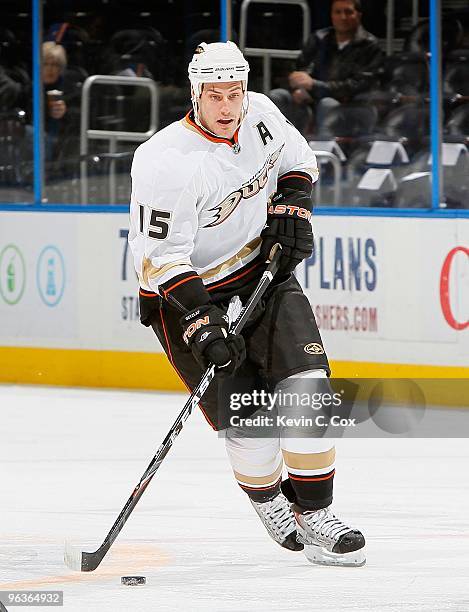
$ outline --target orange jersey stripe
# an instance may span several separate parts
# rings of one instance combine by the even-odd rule
[[[189,281],[194,279],[199,278],[198,275],[194,274],[194,275],[185,278],[177,282],[166,290],[162,290],[165,296],[174,289],[179,286]]]
[[[310,183],[312,183],[312,180],[305,177],[305,176],[293,173],[288,174],[284,175],[278,179],[278,183],[279,182],[287,178],[292,178],[290,177],[298,178],[302,179]]]
[[[157,294],[153,292],[148,292],[140,288],[139,290],[139,294],[145,297],[149,297],[151,298],[158,297],[158,294]]]
[[[235,132],[232,140],[226,138],[214,136],[208,133],[199,126],[191,119],[190,114],[190,110],[185,117],[188,123],[194,128],[203,136],[209,140],[213,142],[220,143],[225,143],[231,146],[234,144],[238,143],[238,137],[239,127]]]
[[[246,485],[238,481],[239,486],[244,490],[245,489],[253,491],[259,491],[268,490],[274,488],[279,484],[280,478],[276,481],[276,482],[271,485],[270,485],[263,487],[254,487]]]

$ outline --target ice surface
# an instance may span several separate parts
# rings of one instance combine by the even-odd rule
[[[0,442],[0,480],[2,484],[0,511],[0,589],[63,589],[65,612],[254,611],[461,612],[469,612],[469,445],[467,440],[338,440],[335,510],[344,520],[362,529],[367,539],[367,565],[362,568],[329,568],[310,565],[302,554],[283,550],[270,540],[245,496],[233,480],[222,443],[197,411],[190,419],[102,565],[94,573],[74,573],[63,565],[64,540],[95,550],[105,536],[183,404],[185,395],[0,386],[1,433]],[[121,575],[146,575],[147,586],[131,587],[120,585]],[[24,610],[45,610],[49,608],[28,607]]]

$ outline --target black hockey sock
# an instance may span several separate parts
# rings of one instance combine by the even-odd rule
[[[330,472],[319,476],[300,476],[289,474],[288,480],[283,481],[281,487],[283,493],[289,501],[295,504],[305,511],[317,510],[327,507],[332,504],[333,492],[334,469]]]

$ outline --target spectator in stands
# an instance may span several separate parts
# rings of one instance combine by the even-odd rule
[[[54,90],[63,91],[64,81],[64,74],[67,63],[67,57],[64,47],[53,42],[45,42],[42,46],[42,76],[44,91],[47,97],[47,92]],[[53,100],[47,104],[47,116],[54,120],[58,120],[63,118],[67,111],[67,107],[65,102],[62,98],[61,100]]]
[[[0,66],[0,110],[2,111],[9,110],[15,106],[22,93],[22,87],[20,83],[14,80],[9,76],[4,68]]]
[[[45,131],[46,135],[45,146],[45,153],[46,161],[51,161],[57,158],[57,149],[60,136],[64,134],[67,126],[67,122],[66,117],[68,108],[64,99],[64,74],[67,63],[67,57],[66,52],[63,46],[51,41],[42,43],[42,75],[44,95],[45,121]]]
[[[164,58],[165,41],[159,31],[153,28],[146,28],[142,29],[127,29],[116,32],[111,38],[107,52],[105,70],[114,75],[122,76],[151,78],[157,81],[162,81],[165,69]]]
[[[12,32],[4,27],[0,27],[0,112],[8,112],[14,109],[25,109],[28,105],[31,94],[31,79],[20,59],[18,56],[18,44],[16,38]]]
[[[383,62],[384,55],[380,48],[376,37],[364,29],[361,24],[362,16],[360,0],[331,0],[331,27],[315,31],[309,38],[297,60],[297,69],[288,76],[289,89],[273,89],[270,97],[299,130],[304,132],[309,130],[313,110],[316,127],[320,126],[325,113],[332,108],[351,101],[371,88],[374,84],[376,75]]]
[[[12,31],[4,27],[0,27],[0,112],[8,112],[14,109],[20,109],[24,110],[29,102],[31,94],[31,80],[26,68],[21,60],[19,50],[19,44]]]

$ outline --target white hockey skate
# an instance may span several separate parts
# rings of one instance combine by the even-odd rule
[[[283,494],[279,493],[276,497],[269,501],[265,502],[256,502],[251,499],[250,501],[272,539],[284,548],[294,551],[300,551],[304,549],[303,544],[297,541],[297,525],[295,520],[295,516],[291,508],[291,504]]]
[[[304,553],[310,562],[321,565],[354,566],[362,566],[366,563],[365,552],[365,539],[360,531],[351,529],[334,515],[328,507],[315,511],[301,511],[295,506],[295,515],[297,523],[298,541],[304,543]]]

